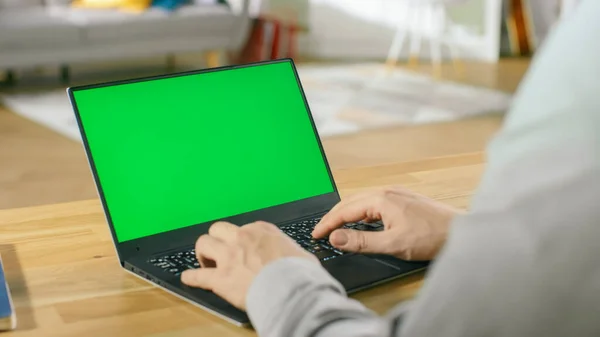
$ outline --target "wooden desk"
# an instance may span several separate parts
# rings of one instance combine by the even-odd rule
[[[235,327],[124,272],[117,263],[113,246],[99,201],[92,200],[64,204],[0,211],[0,248],[18,314],[19,330],[1,336],[119,336],[253,336],[254,331]],[[480,152],[462,155],[409,162],[334,171],[337,183],[344,195],[368,188],[397,184],[401,184],[414,190],[458,207],[466,207],[470,196],[477,184],[483,168],[483,156]],[[413,296],[419,287],[422,276],[418,275],[396,281],[354,296],[376,312],[385,312],[397,303]]]

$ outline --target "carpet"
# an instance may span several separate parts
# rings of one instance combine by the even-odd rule
[[[350,65],[308,65],[300,66],[298,71],[306,93],[307,98],[321,137],[327,137],[385,127],[451,121],[484,114],[502,112],[507,110],[511,101],[511,96],[503,92],[444,81],[437,81],[426,76],[399,69],[388,73],[381,64],[354,64]],[[80,141],[80,136],[72,110],[64,89],[57,89],[48,91],[2,95],[2,102],[10,110],[70,138]]]

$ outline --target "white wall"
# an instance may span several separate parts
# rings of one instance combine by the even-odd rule
[[[372,58],[383,59],[386,55],[404,6],[406,2],[399,0],[305,0],[310,2],[309,22],[310,32],[300,39],[300,52],[312,56],[328,58]],[[472,32],[460,38],[465,58],[482,60],[492,62],[498,61],[499,47],[501,0],[467,0],[484,2],[482,6],[476,8],[483,9],[483,13],[472,13],[472,15],[484,15],[483,27],[472,27]],[[428,46],[424,41],[423,56],[427,57]]]
[[[570,14],[574,9],[576,7],[580,0],[561,0],[561,16],[563,16],[563,17]]]

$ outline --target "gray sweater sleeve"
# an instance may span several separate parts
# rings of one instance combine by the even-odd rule
[[[283,336],[289,337],[320,336],[390,336],[390,321],[380,318],[356,301],[346,297],[344,288],[319,265],[311,261],[300,258],[285,258],[269,264],[258,276],[251,287],[247,299],[248,313],[253,324],[259,335],[268,337]]]
[[[521,87],[501,132],[488,149],[488,167],[472,203],[471,213],[454,220],[446,245],[428,273],[425,284],[408,310],[397,308],[385,317],[378,317],[358,303],[346,297],[341,286],[316,264],[292,258],[276,261],[265,268],[252,285],[247,300],[249,316],[261,337],[347,336],[447,337],[492,336],[600,336],[600,265],[597,260],[600,237],[600,70],[600,0],[584,0],[579,7],[553,34],[539,53]]]

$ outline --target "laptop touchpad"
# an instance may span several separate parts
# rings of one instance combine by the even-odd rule
[[[401,273],[396,269],[384,264],[362,255],[353,255],[342,258],[338,258],[326,261],[323,265],[330,274],[342,284],[347,291],[351,291],[368,286],[376,282],[399,275]]]

